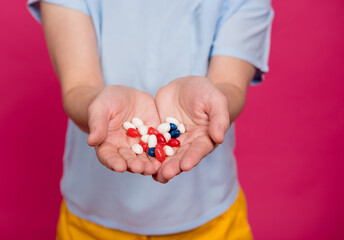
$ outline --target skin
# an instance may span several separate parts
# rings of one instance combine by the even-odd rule
[[[122,172],[127,171],[147,175],[152,175],[155,180],[162,183],[166,183],[181,172],[191,170],[207,155],[223,142],[224,136],[230,125],[238,116],[244,107],[247,88],[255,72],[254,66],[242,60],[226,56],[215,56],[211,58],[207,77],[189,76],[177,79],[162,87],[157,93],[155,99],[149,94],[129,87],[116,85],[104,86],[98,53],[96,37],[91,19],[84,13],[58,6],[41,2],[43,26],[47,43],[52,62],[61,84],[64,109],[69,117],[84,131],[90,134],[87,141],[89,145],[95,148],[99,161],[105,166],[113,171]],[[130,120],[135,116],[139,116],[149,126],[157,126],[168,116],[173,116],[185,124],[187,132],[179,138],[182,144],[174,156],[167,158],[162,164],[154,158],[143,155],[135,155],[129,147],[138,141],[128,137],[122,126],[123,122]]]
[[[150,126],[154,126],[158,125],[160,121],[153,97],[147,93],[131,88],[124,86],[109,86],[103,89],[88,108],[88,120],[90,132],[88,140],[88,144],[95,147],[98,159],[105,166],[114,171],[120,172],[129,171],[134,173],[138,173],[146,175],[152,175],[160,167],[161,163],[155,158],[150,158],[145,154],[137,155],[131,150],[131,146],[138,140],[127,136],[126,130],[122,126],[124,122],[136,116],[140,116],[142,120]]]

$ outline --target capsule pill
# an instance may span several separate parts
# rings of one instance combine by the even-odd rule
[[[170,124],[168,123],[163,123],[159,125],[157,129],[160,133],[162,133],[169,132],[170,130]]]
[[[142,147],[144,152],[146,152],[149,148],[147,143],[142,141],[138,143],[140,144],[138,145],[142,145],[140,146]]]
[[[157,143],[166,143],[166,140],[164,136],[162,136],[164,135],[160,133],[156,135],[157,141]]]
[[[184,124],[180,123],[178,126],[178,130],[179,130],[181,134],[185,133],[186,130]]]
[[[167,144],[168,146],[173,147],[179,147],[180,145],[180,141],[177,139],[173,138],[171,139],[167,142]]]
[[[155,157],[156,157],[158,161],[163,162],[166,158],[166,156],[162,146],[161,145],[157,145],[155,148]]]
[[[142,136],[145,135],[147,135],[148,131],[148,127],[144,125],[142,125],[138,127],[138,130]]]
[[[139,131],[133,128],[129,128],[127,131],[128,136],[132,137],[133,138],[138,137],[140,135]]]
[[[142,120],[136,117],[135,116],[132,120],[132,123],[138,128],[140,126],[144,125]]]
[[[148,142],[150,135],[144,135],[141,137],[141,141],[147,143],[148,143]]]
[[[133,146],[132,144],[132,149],[134,153],[138,154],[142,154],[143,152],[143,147],[139,144],[134,144]]]
[[[148,135],[155,135],[159,133],[155,128],[151,127],[149,127],[148,130]]]
[[[171,138],[178,138],[180,136],[180,132],[178,129],[170,132],[171,136]]]
[[[165,153],[166,156],[173,156],[174,155],[174,151],[173,148],[167,145],[163,147],[163,149]]]
[[[173,123],[170,123],[170,132],[176,130],[177,129],[177,125]]]
[[[147,154],[152,157],[155,157],[155,147],[151,147],[153,148],[149,148],[147,151]]]
[[[172,123],[176,125],[180,124],[178,123],[180,122],[176,119],[172,117],[166,117],[165,121],[168,123]]]
[[[148,140],[148,144],[149,148],[155,147],[157,144],[157,137],[154,135],[150,135],[149,139]]]
[[[129,122],[125,122],[123,123],[123,127],[126,131],[127,130],[130,128],[136,129],[135,125]]]
[[[166,132],[168,133],[163,133],[163,135],[167,143],[171,138],[171,137],[170,133]]]

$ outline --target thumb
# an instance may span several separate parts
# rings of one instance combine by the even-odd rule
[[[103,143],[107,137],[109,120],[110,120],[110,113],[109,109],[105,108],[104,106],[93,103],[89,106],[88,113],[88,122],[90,134],[88,137],[87,142],[89,146],[97,146]]]
[[[224,137],[229,127],[230,123],[230,118],[228,104],[228,99],[220,92],[216,93],[218,94],[213,94],[208,100],[207,106],[208,110],[208,114],[210,122],[209,125],[209,132],[210,136],[215,143],[220,144],[224,141]]]

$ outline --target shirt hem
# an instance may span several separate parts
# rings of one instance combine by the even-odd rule
[[[265,73],[269,71],[268,65],[264,63],[262,63],[262,61],[255,57],[242,51],[228,47],[214,46],[214,50],[212,51],[211,56],[221,55],[235,57],[246,61],[250,63],[260,70],[261,70],[262,73]]]
[[[88,15],[90,15],[90,13],[86,5],[76,3],[69,0],[44,0],[44,2],[51,4],[58,5],[67,8],[79,11],[84,13]],[[27,2],[27,6],[29,11],[36,20],[40,23],[41,23],[42,19],[41,20],[40,4],[40,0],[30,0]]]

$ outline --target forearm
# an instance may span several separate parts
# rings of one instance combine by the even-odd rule
[[[64,93],[62,93],[63,97],[63,104],[65,111],[69,118],[73,120],[78,126],[82,130],[89,133],[88,118],[88,109],[90,105],[102,90],[102,87],[86,86],[77,86]]]
[[[255,70],[254,66],[242,60],[230,57],[222,56],[214,56],[211,60],[207,77],[223,94],[227,97],[231,122],[233,122],[240,114],[244,107],[246,99],[246,92],[249,85],[254,76]]]
[[[87,15],[78,11],[53,4],[41,2],[42,21],[48,48],[52,62],[61,84],[62,95],[64,108],[68,116],[85,132],[89,132],[88,125],[88,107],[93,101],[104,86],[104,82],[102,76],[96,36],[91,18]]]

